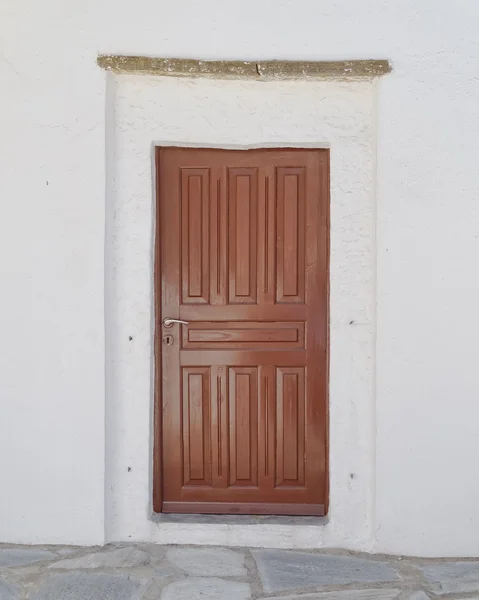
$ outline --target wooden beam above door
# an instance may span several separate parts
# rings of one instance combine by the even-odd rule
[[[388,60],[379,60],[299,61],[267,60],[263,61],[215,61],[141,56],[99,55],[96,63],[102,68],[118,73],[141,74],[176,77],[268,81],[281,80],[305,80],[370,79],[382,76],[390,72],[392,68]]]

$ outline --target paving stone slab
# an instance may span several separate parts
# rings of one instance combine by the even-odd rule
[[[193,576],[203,576],[207,577],[212,576],[243,576],[247,574],[244,564],[244,555],[228,549],[220,548],[173,548],[168,550],[167,558],[172,564]]]
[[[408,600],[430,600],[427,594],[423,591],[415,591],[417,592],[413,592],[409,595]]]
[[[67,548],[55,549],[55,552],[59,555],[63,556],[67,556],[72,554],[77,553],[83,549],[78,547],[77,547],[75,548]]]
[[[17,597],[15,593],[15,590],[5,582],[1,580],[0,581],[0,600],[16,600]]]
[[[157,567],[153,567],[152,574],[154,577],[163,579],[165,578],[174,577],[179,578],[178,573],[172,566],[168,565],[162,565]]]
[[[274,597],[268,596],[268,598],[263,600],[392,600],[398,596],[402,591],[398,589],[382,589],[370,590],[372,589],[354,590],[349,589],[343,591],[321,592],[310,594],[303,594],[291,596],[286,596]]]
[[[167,551],[167,547],[162,545],[151,543],[143,543],[141,544],[136,544],[135,546],[143,551],[148,553],[150,556],[156,560],[161,559],[165,557]]]
[[[148,564],[150,561],[150,555],[143,551],[133,547],[127,547],[109,551],[97,552],[70,559],[63,559],[54,563],[48,567],[51,569],[85,569],[108,568],[127,568],[136,567]]]
[[[161,595],[161,600],[251,600],[251,595],[250,586],[245,583],[226,581],[216,578],[198,578],[192,577],[187,579],[175,582],[170,584],[163,589]]]
[[[453,593],[479,592],[479,562],[457,562],[443,562],[432,565],[424,566],[420,568],[431,587],[432,591],[440,594]]]
[[[268,593],[333,585],[341,585],[357,583],[384,583],[399,580],[399,574],[385,562],[375,561],[349,556],[329,555],[279,550],[253,550],[252,553],[256,561],[264,591]]]
[[[126,574],[72,572],[51,575],[46,578],[41,585],[39,590],[29,597],[29,600],[140,600],[143,586],[141,581]]]
[[[40,549],[16,548],[0,548],[0,568],[5,567],[12,567],[26,565],[41,561],[52,560],[58,557],[55,553],[48,550]]]

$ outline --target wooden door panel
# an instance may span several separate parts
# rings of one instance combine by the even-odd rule
[[[277,247],[276,303],[304,303],[305,297],[305,174],[306,168],[277,168],[277,229],[276,233]]]
[[[183,366],[202,366],[221,365],[249,366],[252,364],[259,366],[304,366],[305,360],[301,352],[296,350],[287,350],[283,351],[276,348],[270,351],[258,350],[241,351],[235,350],[186,351],[183,354],[181,360]]]
[[[249,321],[207,322],[197,321],[182,329],[182,350],[227,350],[236,349],[251,350],[256,349],[274,350],[279,344],[282,349],[304,349],[305,333],[305,322],[279,322]]]
[[[181,300],[182,304],[209,304],[209,287],[210,283],[209,270],[210,263],[209,258],[209,169],[189,169],[181,169],[181,272],[182,294]]]
[[[297,487],[305,487],[305,467],[304,463],[305,447],[305,367],[277,367],[276,372],[276,395],[277,399],[276,410],[276,487],[290,486]]]
[[[229,289],[228,304],[256,304],[258,288],[257,271],[257,243],[258,191],[257,193],[258,169],[254,168],[230,168],[227,172],[229,191],[226,204],[229,224],[229,241],[228,248],[229,252],[228,273]]]
[[[257,488],[258,482],[258,369],[254,367],[228,367],[229,381],[229,391],[228,395],[229,405],[229,487],[235,486]]]
[[[327,501],[327,376],[328,278],[328,151],[313,150],[258,150],[245,152],[201,149],[162,148],[157,150],[158,205],[157,251],[157,382],[154,505],[155,511],[275,514],[324,514]],[[188,321],[188,326],[178,324],[167,330],[160,322],[164,316]]]
[[[210,369],[206,367],[182,367],[182,394],[183,402],[182,409],[183,469],[183,478],[184,486],[198,485],[205,486],[212,486],[211,441],[211,407],[210,384]]]

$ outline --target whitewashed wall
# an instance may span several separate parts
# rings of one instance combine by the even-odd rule
[[[3,0],[0,6],[0,238],[1,242],[0,475],[0,541],[28,543],[101,543],[105,538],[105,350],[104,346],[105,74],[94,65],[97,52],[209,58],[275,58],[292,59],[389,58],[395,71],[380,82],[378,110],[377,233],[378,237],[376,405],[377,427],[372,541],[377,551],[426,555],[479,555],[479,479],[476,474],[479,453],[478,280],[479,234],[479,96],[477,27],[479,4],[466,0],[454,2],[358,0],[352,3],[329,0],[246,0],[236,5],[215,0],[181,2],[90,0]]]

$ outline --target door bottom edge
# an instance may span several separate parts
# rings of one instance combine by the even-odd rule
[[[302,504],[246,503],[184,502],[174,502],[164,501],[162,507],[162,511],[154,514],[160,517],[163,514],[193,515],[220,515],[224,517],[233,517],[237,516],[252,517],[273,517],[278,516],[289,517],[325,517],[325,508],[324,504]]]

